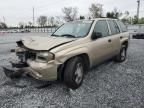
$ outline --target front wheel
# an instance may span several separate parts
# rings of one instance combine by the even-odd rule
[[[118,62],[124,62],[126,60],[127,56],[127,50],[126,45],[123,45],[121,49],[119,54],[115,57],[115,61]]]
[[[71,59],[66,63],[66,65],[64,73],[64,81],[67,87],[68,87],[74,90],[80,87],[83,81],[84,75],[84,65],[83,61],[80,57],[76,57]]]

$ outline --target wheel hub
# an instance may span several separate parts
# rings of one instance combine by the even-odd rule
[[[83,76],[83,67],[81,63],[78,63],[76,67],[75,76],[76,74],[75,81],[77,84],[81,83]]]
[[[124,60],[126,55],[126,52],[124,48],[121,53],[121,59]]]

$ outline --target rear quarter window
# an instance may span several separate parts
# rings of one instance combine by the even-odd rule
[[[126,27],[121,21],[117,21],[118,24],[122,32],[127,32],[127,28]]]
[[[111,34],[112,35],[119,34],[120,33],[120,29],[119,28],[114,20],[108,20],[109,26],[110,26]]]

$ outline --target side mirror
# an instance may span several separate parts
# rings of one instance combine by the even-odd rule
[[[102,37],[102,33],[98,32],[93,32],[92,39],[94,40]]]

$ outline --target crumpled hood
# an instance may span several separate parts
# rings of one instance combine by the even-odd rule
[[[72,38],[68,38],[62,37],[55,37],[49,36],[47,37],[31,37],[22,39],[22,42],[24,46],[30,49],[35,50],[49,50],[53,48],[58,47],[60,45],[62,45],[70,42],[76,39]]]

